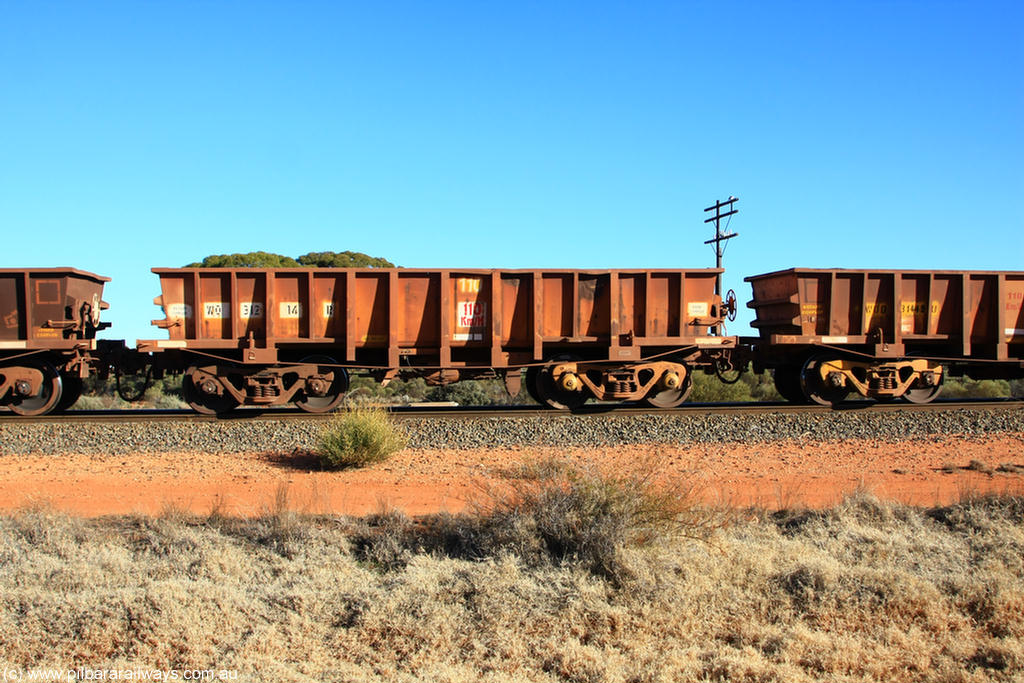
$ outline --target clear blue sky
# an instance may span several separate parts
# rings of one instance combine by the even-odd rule
[[[0,267],[71,265],[114,278],[107,292],[112,338],[157,338],[166,334],[150,326],[159,285],[152,266],[181,266],[211,253],[263,250],[296,256],[311,251],[356,249],[410,267],[705,267],[714,263],[701,210],[717,198],[740,197],[727,259],[727,283],[749,299],[742,276],[791,266],[989,269],[1024,269],[1024,3],[1020,2],[512,2],[363,2],[0,2]]]

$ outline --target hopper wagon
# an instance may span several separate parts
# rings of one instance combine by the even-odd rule
[[[348,269],[155,268],[162,292],[155,300],[165,315],[152,323],[168,333],[167,339],[139,340],[138,352],[152,355],[159,368],[184,371],[183,389],[188,403],[199,412],[217,414],[241,405],[270,406],[292,402],[307,412],[328,412],[342,401],[353,373],[366,374],[383,383],[398,377],[423,377],[430,384],[443,384],[469,378],[500,377],[514,396],[522,386],[541,403],[557,408],[573,408],[592,398],[604,401],[642,400],[654,406],[672,407],[687,399],[692,371],[721,361],[736,344],[736,337],[719,336],[723,320],[735,312],[735,298],[723,302],[715,287],[721,269],[665,270],[550,270]]]
[[[757,337],[726,336],[724,323],[736,316],[735,294],[719,295],[722,269],[539,270],[356,268],[156,268],[162,317],[151,322],[166,333],[165,338],[138,341],[134,350],[119,340],[97,340],[96,334],[111,324],[100,321],[106,277],[71,268],[0,269],[0,407],[25,416],[63,410],[78,400],[86,377],[116,373],[121,397],[121,373],[182,373],[185,400],[200,413],[221,414],[240,406],[296,405],[309,412],[330,412],[344,399],[352,375],[368,376],[385,384],[396,378],[421,377],[435,386],[472,378],[501,378],[512,396],[523,389],[544,406],[570,410],[592,399],[612,404],[636,400],[660,408],[676,407],[688,398],[695,370],[716,374],[724,380],[751,364],[755,372],[771,371],[779,393],[789,401],[836,405],[851,396],[925,403],[937,398],[947,375],[999,380],[1024,377],[1024,271],[789,269],[749,277]]]
[[[946,373],[979,379],[1024,377],[1024,271],[878,270],[820,269],[794,268],[745,278],[752,285],[753,299],[747,304],[757,312],[753,324],[760,336],[750,341],[756,370],[771,369],[778,392],[789,401],[835,404],[852,394],[883,401],[901,398],[917,404],[932,401],[940,392]]]
[[[83,378],[88,376],[97,359],[98,346],[103,344],[96,339],[96,333],[110,325],[100,321],[100,312],[108,307],[102,299],[104,286],[109,278],[73,268],[31,268],[27,269],[0,269],[0,404],[19,415],[41,415],[70,406],[81,396]]]

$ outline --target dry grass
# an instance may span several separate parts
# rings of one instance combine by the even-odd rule
[[[976,459],[972,459],[966,467],[965,469],[989,475],[990,476],[993,474],[994,470],[983,461]]]
[[[731,519],[730,511],[698,504],[694,486],[678,480],[662,480],[658,475],[664,469],[655,461],[641,461],[626,469],[604,470],[592,463],[575,464],[561,460],[547,458],[526,462],[506,474],[505,482],[487,487],[471,506],[472,514],[450,521],[449,532],[457,535],[464,546],[471,546],[471,556],[490,556],[506,551],[528,560],[580,566],[618,586],[634,576],[631,551],[652,551],[680,539],[704,540]]]
[[[607,580],[617,589],[636,577],[637,564],[650,564],[667,545],[685,538],[703,541],[735,515],[734,511],[698,505],[693,489],[654,477],[658,470],[647,462],[625,471],[603,471],[591,465],[576,465],[556,458],[525,462],[498,474],[505,478],[496,484],[483,483],[467,514],[433,516],[414,521],[397,511],[387,511],[365,518],[352,540],[356,557],[375,567],[391,570],[406,566],[411,559],[423,553],[476,562],[510,554],[528,568],[568,566],[580,568]]]
[[[689,510],[658,500],[653,514],[622,501],[636,493],[637,482],[606,478],[579,484],[591,475],[544,465],[505,491],[509,496],[476,516],[410,520],[391,510],[361,521],[302,515],[290,508],[285,491],[257,520],[229,519],[219,512],[200,518],[172,510],[163,518],[74,519],[36,508],[0,520],[0,666],[137,666],[239,669],[244,681],[1012,681],[1024,670],[1024,497],[975,497],[955,506],[925,510],[884,503],[862,493],[829,510],[752,515],[744,521],[706,526],[707,541],[695,541]],[[644,529],[651,514],[655,530],[618,543],[617,558],[630,572],[607,575],[584,553],[537,545],[544,516],[565,522],[593,503],[620,518],[608,528]],[[557,495],[537,482],[561,489]]]

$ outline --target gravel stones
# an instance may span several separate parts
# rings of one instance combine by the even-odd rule
[[[608,414],[492,417],[405,417],[397,422],[409,435],[410,449],[459,449],[532,446],[571,447],[732,442],[817,441],[860,439],[895,441],[945,435],[991,436],[1001,433],[1024,433],[1024,409],[1001,409],[961,409],[914,411],[835,411],[820,413],[775,413],[731,414],[686,412],[681,414],[627,415]],[[49,422],[0,424],[0,454],[48,453],[115,454],[174,452],[286,452],[315,449],[324,420],[262,418],[211,421]]]

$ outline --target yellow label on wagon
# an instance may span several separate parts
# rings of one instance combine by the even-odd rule
[[[473,293],[479,293],[481,290],[482,282],[482,278],[456,278],[457,292],[466,294]]]
[[[822,314],[823,307],[819,304],[815,303],[803,303],[800,310],[802,316],[818,316]]]
[[[906,301],[901,303],[901,332],[908,334],[912,334],[918,329],[924,330],[928,312],[930,308],[932,314],[936,316],[939,312],[939,301],[932,301],[929,307],[929,302],[925,301],[918,301],[908,302]]]
[[[884,316],[888,313],[889,307],[887,303],[869,302],[865,304],[864,309],[865,313],[868,318],[876,318]]]
[[[903,316],[921,315],[927,313],[929,307],[927,302],[923,301],[907,302],[906,301],[901,304],[901,312]],[[932,302],[931,309],[933,313],[937,313],[939,304],[937,301]]]

